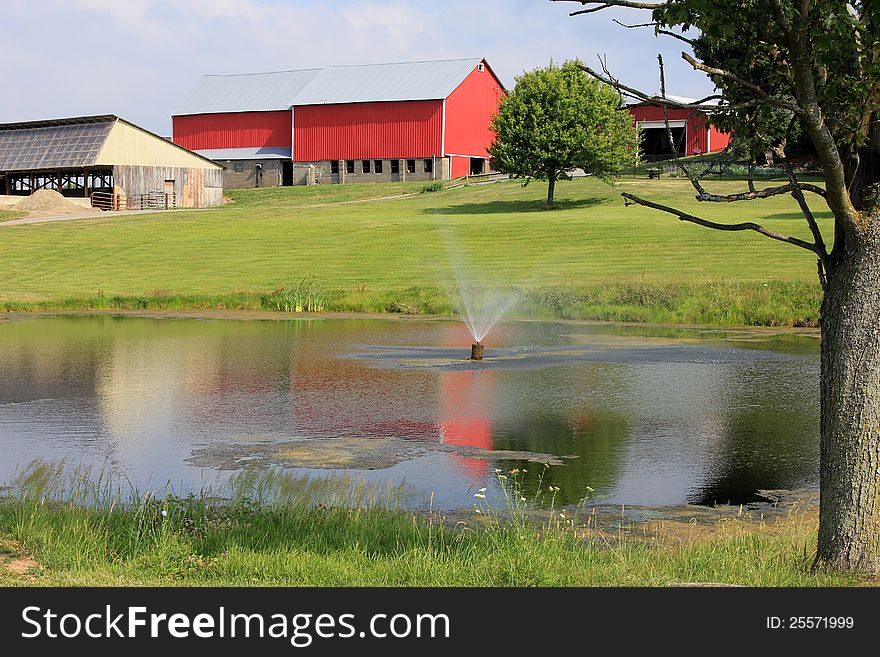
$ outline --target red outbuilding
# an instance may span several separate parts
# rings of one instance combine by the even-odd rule
[[[709,117],[706,112],[697,110],[669,108],[668,113],[669,126],[672,133],[673,144],[670,145],[662,106],[647,102],[629,105],[629,110],[637,127],[642,130],[642,141],[641,145],[642,159],[649,162],[673,158],[676,153],[680,156],[689,156],[722,151],[728,144],[731,138],[728,133],[721,132],[709,124]],[[668,99],[681,103],[694,103],[693,99],[667,96]]]
[[[446,179],[488,171],[488,149],[494,137],[489,125],[506,90],[483,58],[439,61],[332,67],[258,74],[204,76],[177,107],[173,119],[173,141],[225,166],[224,187],[240,187],[349,182]]]

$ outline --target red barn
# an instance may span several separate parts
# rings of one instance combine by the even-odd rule
[[[672,132],[674,149],[669,143],[662,107],[646,102],[629,105],[629,110],[637,127],[642,130],[641,152],[643,160],[650,162],[672,158],[676,152],[680,156],[689,156],[721,151],[726,147],[730,140],[730,135],[719,131],[708,123],[708,116],[704,111],[668,108],[669,125]],[[683,103],[692,103],[696,100],[670,96],[666,96],[671,100]]]
[[[488,170],[488,149],[494,136],[488,126],[506,90],[484,59],[453,60],[371,65],[341,66],[258,74],[204,76],[179,104],[172,118],[174,142],[226,166],[224,187],[243,187],[325,183],[447,179]]]

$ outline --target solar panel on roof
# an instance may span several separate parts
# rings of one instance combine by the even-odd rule
[[[0,170],[11,171],[21,171],[51,168],[68,168],[89,166],[94,164],[113,126],[113,121],[102,123],[60,125],[0,130]]]

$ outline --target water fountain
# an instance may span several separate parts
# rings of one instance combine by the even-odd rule
[[[484,354],[483,340],[517,300],[518,295],[515,291],[492,288],[482,282],[484,271],[467,265],[466,258],[463,252],[457,248],[457,243],[446,225],[442,225],[442,232],[457,290],[457,296],[460,301],[458,309],[474,340],[469,359],[475,361],[482,361]]]
[[[472,343],[470,360],[480,361],[483,360],[484,345],[480,342],[478,342],[473,344]]]

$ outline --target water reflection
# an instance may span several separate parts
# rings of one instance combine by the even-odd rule
[[[37,458],[70,458],[107,467],[142,487],[171,483],[184,491],[225,479],[230,471],[194,467],[186,462],[194,452],[220,445],[343,437],[394,439],[414,448],[412,455],[362,475],[369,479],[408,480],[446,507],[470,503],[474,488],[492,487],[495,468],[524,470],[524,491],[532,494],[540,484],[559,487],[558,501],[571,504],[586,499],[643,504],[737,502],[751,499],[757,489],[816,485],[817,475],[817,345],[814,339],[792,336],[752,338],[738,334],[558,323],[514,322],[499,326],[488,349],[516,348],[515,357],[505,365],[465,369],[391,366],[352,356],[370,347],[417,350],[440,349],[451,358],[465,358],[471,336],[456,322],[361,320],[229,321],[62,316],[0,323],[0,481],[9,481],[16,467]],[[530,452],[563,457],[562,464],[545,467],[522,459],[497,460],[476,449]],[[561,348],[553,359],[528,361],[529,349]],[[563,350],[585,344],[590,358],[577,360]],[[445,447],[436,451],[414,449],[427,443]]]

